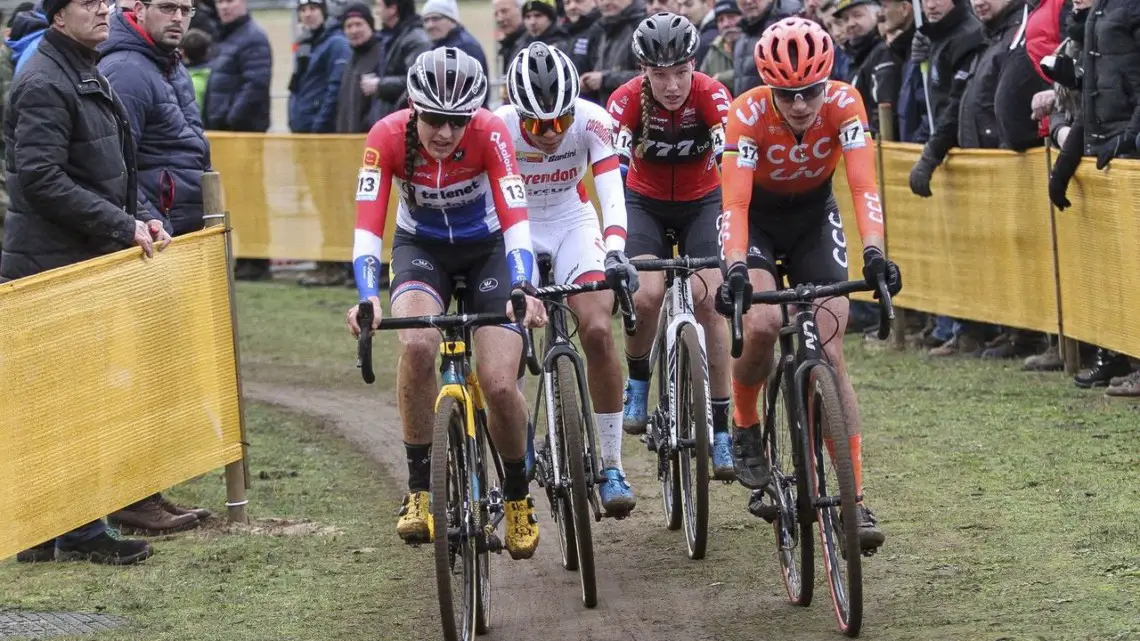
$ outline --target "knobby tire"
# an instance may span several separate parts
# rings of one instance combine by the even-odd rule
[[[570,482],[569,488],[573,527],[577,546],[578,571],[580,576],[583,603],[588,609],[597,606],[597,591],[590,519],[591,515],[585,471],[585,459],[586,451],[583,445],[583,435],[582,404],[578,398],[579,387],[574,368],[567,358],[559,358],[556,362],[556,417],[560,420],[564,455],[566,459]]]
[[[707,546],[709,507],[709,448],[710,416],[707,377],[707,364],[703,358],[696,327],[685,323],[681,328],[678,344],[678,383],[676,387],[678,410],[678,440],[693,440],[693,447],[682,446],[679,451],[675,470],[679,471],[680,496],[682,500],[687,550],[690,559],[699,560],[704,558]]]
[[[436,577],[442,627],[444,641],[469,641],[475,637],[478,583],[478,564],[476,558],[474,537],[462,538],[452,547],[447,533],[450,527],[463,529],[463,503],[469,502],[472,494],[469,482],[464,418],[462,406],[452,397],[443,397],[440,402],[434,420],[431,466],[431,488]],[[462,575],[461,594],[454,594],[452,582],[456,563]]]

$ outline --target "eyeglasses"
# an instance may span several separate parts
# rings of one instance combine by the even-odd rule
[[[536,136],[543,134],[548,129],[559,135],[567,131],[574,121],[574,112],[569,112],[551,120],[547,120],[531,118],[522,118],[522,125],[523,129],[530,134]]]
[[[91,12],[97,11],[100,6],[108,9],[114,6],[115,2],[114,0],[80,0],[79,5],[85,10]]]
[[[773,95],[777,100],[787,103],[793,103],[797,100],[801,100],[809,102],[818,98],[822,95],[826,88],[826,80],[818,83],[801,88],[794,89],[772,88]]]
[[[450,125],[452,129],[460,129],[466,127],[472,119],[472,115],[456,114],[443,114],[432,112],[417,110],[418,118],[431,128],[439,129],[446,125]]]
[[[197,9],[192,5],[188,5],[169,3],[144,3],[146,6],[155,8],[162,14],[168,16],[174,16],[180,13],[187,18],[193,18]]]

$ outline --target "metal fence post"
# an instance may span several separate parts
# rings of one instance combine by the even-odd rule
[[[225,477],[227,492],[227,519],[232,522],[248,523],[248,516],[246,508],[248,501],[246,491],[249,487],[248,450],[245,421],[244,398],[242,391],[241,364],[238,333],[234,281],[233,274],[233,255],[231,229],[228,223],[228,213],[225,209],[220,174],[216,172],[204,172],[202,178],[202,187],[205,222],[205,226],[225,225],[226,261],[226,271],[230,302],[230,311],[238,396],[239,422],[242,456],[240,460],[227,464],[225,468]]]

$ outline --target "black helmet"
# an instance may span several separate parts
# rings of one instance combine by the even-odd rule
[[[694,58],[700,39],[697,29],[687,18],[673,13],[663,12],[649,17],[640,23],[633,36],[632,45],[636,57],[641,64],[653,67],[669,67],[684,63]]]
[[[525,117],[546,120],[553,120],[571,111],[580,93],[580,79],[574,64],[564,52],[540,42],[535,42],[519,52],[513,60],[507,73],[507,85],[509,102]]]
[[[482,105],[488,89],[487,79],[478,61],[461,50],[451,47],[442,47],[421,53],[407,73],[407,91],[411,103],[420,110],[449,115],[473,115]]]

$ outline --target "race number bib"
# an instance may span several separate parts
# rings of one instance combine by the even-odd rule
[[[521,177],[517,175],[509,175],[499,179],[500,188],[506,204],[510,208],[525,208],[527,205],[525,186]]]
[[[376,201],[380,190],[380,184],[381,174],[379,170],[375,169],[364,168],[359,171],[356,195],[356,201]]]
[[[621,127],[615,138],[614,142],[615,150],[622,155],[629,156],[631,152],[633,135],[627,127]]]
[[[839,138],[841,146],[844,151],[850,151],[854,149],[861,148],[866,145],[866,137],[864,128],[858,118],[852,118],[841,125],[839,131]]]
[[[738,152],[736,162],[737,167],[744,169],[755,169],[758,157],[758,148],[756,142],[752,139],[742,135],[738,140],[737,147]]]

